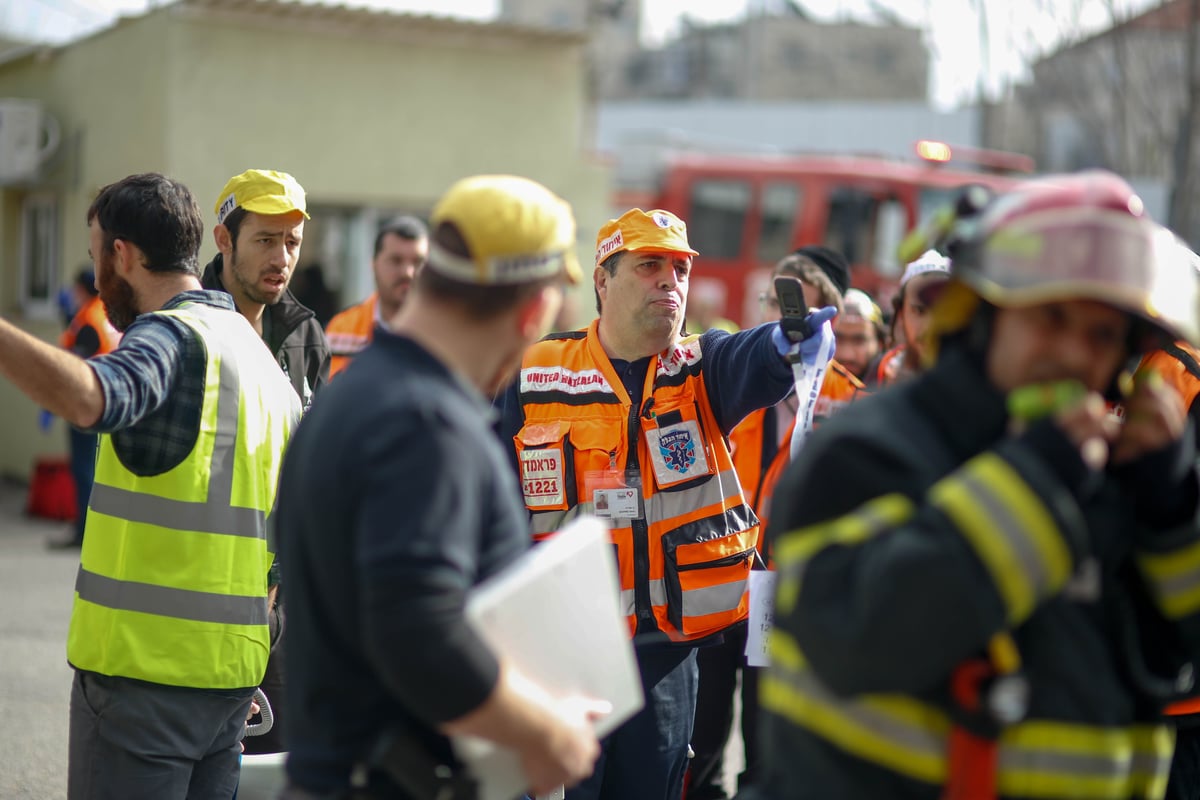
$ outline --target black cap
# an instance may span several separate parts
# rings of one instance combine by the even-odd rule
[[[812,245],[802,247],[796,250],[795,254],[807,257],[821,269],[830,279],[843,297],[850,287],[850,272],[848,263],[842,254],[830,248],[819,245]]]

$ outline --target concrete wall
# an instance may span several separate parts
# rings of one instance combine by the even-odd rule
[[[332,10],[319,12],[289,4],[225,4],[183,0],[48,54],[0,62],[0,97],[37,97],[62,124],[63,152],[37,185],[0,187],[0,314],[50,341],[57,339],[59,322],[24,319],[16,305],[21,201],[28,191],[49,189],[60,196],[60,277],[65,283],[87,253],[86,208],[100,186],[134,172],[161,171],[185,182],[195,194],[209,229],[216,223],[212,206],[228,177],[252,167],[288,170],[302,182],[313,205],[426,211],[455,179],[479,172],[512,172],[541,181],[573,203],[581,231],[580,260],[592,263],[594,233],[608,216],[609,169],[583,148],[586,111],[583,41],[577,36],[523,34],[513,29]],[[48,435],[36,431],[37,409],[6,381],[0,381],[0,474],[26,477],[39,454],[66,452],[62,423]],[[590,318],[591,287],[580,288],[578,325]],[[208,259],[216,249],[207,239],[200,256]]]
[[[542,182],[573,203],[586,244],[580,251],[591,258],[591,233],[605,220],[609,171],[584,151],[584,60],[579,40],[507,40],[468,26],[463,36],[431,35],[414,19],[412,32],[393,27],[384,32],[315,28],[284,20],[196,14],[181,8],[170,29],[169,158],[177,175],[195,190],[209,224],[217,194],[228,177],[250,167],[280,168],[298,177],[313,205],[402,209],[427,213],[440,195],[456,178],[483,172],[517,173]],[[369,265],[363,243],[356,273],[344,277],[348,304],[370,289]],[[253,77],[240,82],[234,78],[249,52],[263,52],[263,41],[269,42],[269,56],[257,59]]]
[[[157,67],[163,63],[165,19],[153,14],[135,24],[124,23],[61,50],[23,59],[0,68],[0,97],[38,98],[58,121],[62,132],[60,151],[41,184],[0,189],[0,252],[5,266],[0,269],[0,313],[21,327],[48,341],[56,342],[62,326],[57,319],[27,317],[18,306],[18,270],[21,232],[20,203],[28,192],[50,190],[59,199],[59,277],[65,285],[78,266],[87,262],[88,235],[85,220],[87,208],[99,187],[133,172],[167,169],[168,163],[162,146],[165,116],[166,72]],[[38,407],[6,381],[0,383],[0,475],[27,477],[36,458],[67,453],[65,424],[58,419],[47,433],[37,428]]]
[[[630,65],[613,64],[625,81],[618,90],[602,95],[607,101],[658,98],[735,98],[751,101],[926,101],[929,57],[919,29],[851,23],[825,24],[785,15],[781,16],[757,16],[740,23],[697,27],[657,49],[639,51]]]

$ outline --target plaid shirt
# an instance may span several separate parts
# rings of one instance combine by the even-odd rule
[[[170,316],[142,313],[125,332],[117,348],[111,352],[88,360],[99,380],[105,400],[105,409],[99,421],[87,432],[110,433],[115,451],[126,468],[140,476],[157,475],[179,465],[191,452],[198,434],[204,393],[204,380],[207,358],[203,344],[190,327]],[[222,292],[194,290],[179,293],[163,306],[164,310],[176,308],[188,302],[201,303],[237,313],[231,296]]]

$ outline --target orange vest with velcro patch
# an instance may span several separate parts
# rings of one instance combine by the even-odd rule
[[[347,308],[330,319],[325,331],[331,352],[330,377],[346,368],[355,355],[367,347],[373,339],[376,312],[377,294],[374,293],[360,304]]]
[[[65,349],[70,350],[74,348],[79,332],[85,327],[91,327],[96,332],[99,342],[98,350],[92,355],[101,355],[110,352],[116,348],[120,340],[120,334],[112,325],[107,316],[104,305],[98,295],[89,299],[74,316],[68,327],[60,337],[60,345]]]
[[[607,501],[609,515],[636,507],[627,515],[608,519],[618,564],[621,602],[631,634],[660,632],[675,641],[695,641],[712,635],[745,618],[748,608],[747,583],[759,530],[758,520],[743,495],[725,439],[712,412],[705,384],[699,335],[690,336],[652,359],[645,378],[642,405],[636,409],[600,344],[595,320],[588,329],[551,336],[527,350],[520,374],[520,397],[525,423],[514,439],[521,471],[521,481],[535,539],[547,537],[575,515],[597,512],[596,499]]]
[[[880,359],[874,379],[877,387],[883,387],[895,382],[903,367],[906,349],[904,344],[899,344],[887,351]]]
[[[845,367],[835,359],[829,362],[822,386],[814,411],[814,426],[818,425],[858,397],[859,393],[865,390],[865,385]]]
[[[769,518],[774,489],[789,461],[793,425],[785,434],[764,471],[763,451],[766,446],[764,424],[766,413],[774,413],[774,409],[758,409],[747,416],[730,434],[733,463],[752,507],[760,520],[760,532],[758,547],[764,558],[769,557],[763,547],[763,537]],[[865,389],[865,385],[836,360],[830,360],[814,411],[814,427],[856,399]]]

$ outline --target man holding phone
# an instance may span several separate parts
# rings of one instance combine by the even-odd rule
[[[696,648],[746,618],[748,575],[754,563],[758,524],[735,474],[725,438],[737,422],[752,410],[775,404],[790,388],[793,374],[785,358],[820,338],[795,343],[777,322],[733,334],[716,329],[685,337],[682,329],[695,250],[688,245],[686,223],[668,211],[633,209],[603,225],[597,237],[593,282],[600,317],[585,329],[550,336],[526,352],[517,384],[502,398],[501,438],[513,443],[536,539],[547,536],[575,514],[594,513],[608,518],[619,565],[621,595],[646,694],[645,708],[606,739],[594,775],[567,793],[568,799],[677,800],[681,795],[696,702]],[[808,316],[810,331],[827,327],[834,309],[823,309]]]

